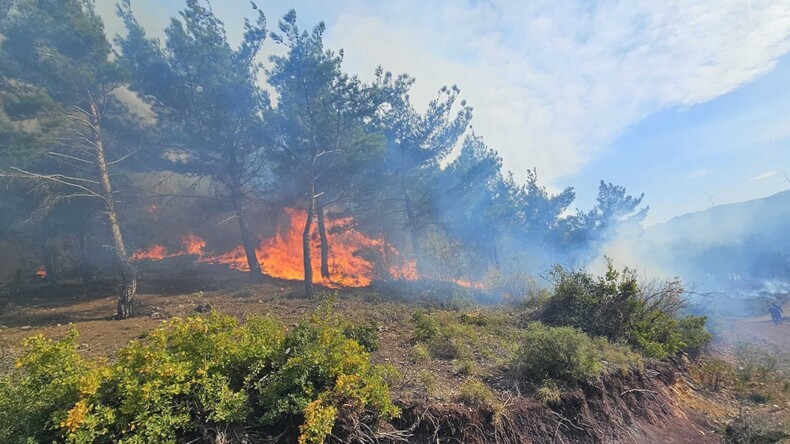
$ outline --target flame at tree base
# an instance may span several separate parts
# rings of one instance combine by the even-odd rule
[[[384,241],[370,238],[352,228],[353,220],[349,217],[325,221],[329,247],[328,264],[330,277],[321,276],[321,248],[320,239],[316,232],[317,226],[313,225],[310,237],[311,263],[314,274],[313,283],[329,287],[364,287],[370,285],[375,274],[375,265],[363,256],[365,251],[384,251]],[[284,211],[288,217],[287,227],[279,227],[274,237],[261,242],[256,249],[256,255],[264,273],[275,278],[291,280],[302,280],[304,276],[304,268],[302,236],[306,218],[306,211],[286,207]],[[199,262],[226,264],[231,268],[243,271],[250,271],[243,246],[239,246],[225,254],[200,259]]]
[[[354,220],[348,216],[336,219],[326,219],[326,229],[329,247],[328,264],[330,277],[321,276],[321,243],[314,223],[310,238],[311,260],[313,272],[313,283],[333,288],[369,286],[376,275],[386,274],[394,279],[413,281],[424,277],[418,274],[415,261],[399,261],[398,265],[387,264],[383,270],[377,268],[370,256],[399,258],[399,252],[382,240],[370,238],[353,228]],[[290,280],[304,280],[302,235],[306,219],[306,211],[285,207],[284,212],[288,217],[288,225],[279,227],[274,237],[260,242],[256,249],[256,256],[264,274],[276,278]],[[134,260],[160,260],[176,256],[193,255],[198,257],[197,263],[225,264],[232,269],[249,272],[249,267],[244,247],[240,245],[224,254],[209,256],[204,253],[205,241],[192,233],[181,239],[182,249],[170,254],[162,244],[138,250],[130,258]],[[480,284],[467,281],[451,279],[440,279],[468,288],[483,288]]]

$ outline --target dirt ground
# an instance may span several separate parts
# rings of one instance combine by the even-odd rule
[[[742,319],[734,321],[730,333],[733,340],[738,339],[744,340],[748,338],[751,341],[773,346],[784,352],[790,352],[790,302],[783,307],[785,314],[785,318],[783,323],[779,325],[775,325],[769,315],[762,316],[754,318]]]

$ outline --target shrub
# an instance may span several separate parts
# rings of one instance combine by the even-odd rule
[[[757,391],[753,392],[745,393],[744,399],[755,404],[765,404],[769,402],[771,398],[769,394],[762,392]]]
[[[426,343],[427,350],[432,357],[445,360],[450,360],[463,357],[469,354],[468,347],[462,340],[465,333],[446,325],[442,325],[434,315],[420,310],[414,313],[413,318],[415,325],[415,339]]]
[[[598,349],[602,354],[604,360],[608,363],[608,367],[619,370],[624,373],[636,368],[641,368],[643,364],[642,357],[639,353],[632,351],[630,347],[624,344],[611,343],[605,338],[604,337],[593,338],[593,342]]]
[[[116,363],[83,361],[76,350],[76,333],[72,332],[60,342],[37,336],[26,341],[27,352],[19,361],[20,371],[4,378],[0,385],[0,441],[5,442],[143,442],[171,442],[197,436],[204,430],[217,430],[236,425],[278,432],[296,422],[302,443],[321,442],[331,432],[339,417],[360,416],[364,409],[386,418],[399,413],[390,400],[380,367],[371,365],[368,354],[359,343],[346,337],[343,326],[332,320],[314,317],[286,333],[280,323],[269,317],[252,317],[241,327],[233,317],[214,314],[206,318],[172,319],[140,341],[133,341],[118,352]]]
[[[417,378],[421,389],[424,390],[425,394],[430,396],[435,392],[437,384],[438,379],[434,372],[427,369],[421,369],[417,374]]]
[[[544,307],[541,320],[548,325],[561,326],[571,326],[579,329],[592,336],[603,336],[613,340],[625,337],[639,309],[637,301],[638,287],[635,273],[627,269],[622,273],[617,272],[610,262],[606,275],[597,278],[583,270],[568,271],[558,265],[552,270],[551,277],[555,284],[554,292]]]
[[[460,319],[464,324],[479,326],[484,326],[488,325],[490,321],[489,316],[482,312],[478,311],[468,311],[461,314]]]
[[[426,361],[430,358],[430,354],[427,348],[424,344],[418,342],[413,346],[412,353],[412,361],[415,363]]]
[[[748,414],[744,414],[739,416],[726,427],[724,441],[727,444],[749,444],[756,443],[765,444],[776,443],[781,441],[788,436],[781,427],[762,417]]]
[[[457,373],[463,375],[469,376],[476,373],[476,366],[474,362],[470,359],[462,359],[457,368]]]
[[[92,369],[82,360],[76,350],[77,346],[78,333],[72,329],[61,341],[54,341],[39,335],[28,338],[24,342],[27,352],[17,363],[18,370],[0,376],[0,442],[9,443],[42,442],[55,442],[61,435],[58,430],[62,421],[66,420],[66,414],[79,400],[81,382]]]
[[[415,324],[415,339],[422,341],[430,341],[439,335],[440,331],[440,325],[437,319],[432,315],[422,310],[417,310],[413,315],[413,320]]]
[[[686,306],[685,291],[680,280],[656,281],[639,284],[637,273],[627,268],[621,272],[616,271],[609,260],[607,271],[604,276],[596,277],[583,270],[570,271],[558,266],[554,268],[551,275],[555,283],[554,293],[545,304],[539,317],[547,325],[575,327],[593,336],[603,336],[611,341],[628,343],[649,357],[663,359],[682,351],[697,356],[712,338],[705,326],[707,318],[700,316],[679,316]]]
[[[455,398],[458,401],[468,405],[493,411],[497,411],[501,404],[491,389],[481,381],[476,379],[470,379],[463,383],[459,388]]]
[[[367,352],[372,352],[377,351],[380,347],[378,328],[376,324],[372,323],[362,324],[346,323],[343,330],[344,334],[347,338],[352,339],[359,343]]]
[[[460,342],[457,338],[443,335],[431,340],[428,344],[428,349],[431,356],[443,360],[451,360],[461,358],[469,355],[468,347]]]
[[[538,322],[534,322],[529,324],[520,349],[515,354],[511,367],[517,380],[524,382],[528,381],[537,382],[551,379],[570,384],[575,384],[595,379],[602,375],[604,371],[604,367],[602,363],[603,354],[590,337],[580,330],[572,327],[550,327]]]
[[[708,390],[714,392],[718,392],[725,387],[733,385],[735,381],[735,370],[728,362],[718,359],[708,359],[698,363],[696,367],[692,369],[692,372],[704,387]]]
[[[255,381],[254,386],[259,394],[259,404],[266,407],[262,419],[265,424],[276,424],[302,413],[306,407],[316,400],[321,400],[321,404],[312,404],[312,409],[323,409],[321,415],[316,411],[312,413],[323,419],[329,414],[330,407],[335,406],[346,415],[360,416],[366,407],[388,419],[398,413],[389,396],[388,389],[383,379],[383,368],[371,365],[368,353],[355,341],[346,337],[341,328],[315,315],[309,321],[301,323],[286,336],[273,361],[274,371]]]
[[[777,354],[779,349],[768,349],[755,345],[747,343],[738,343],[735,348],[735,356],[739,367],[737,375],[740,380],[745,382],[754,379],[764,379],[776,372],[778,364]]]
[[[543,404],[558,403],[561,399],[562,392],[558,386],[554,381],[547,380],[537,389],[536,394],[536,398]]]

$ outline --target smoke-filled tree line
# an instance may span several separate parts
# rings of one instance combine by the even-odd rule
[[[117,10],[127,29],[123,36],[108,36],[91,0],[0,0],[0,173],[3,177],[0,199],[0,237],[40,245],[40,256],[53,282],[58,278],[52,255],[67,255],[80,265],[78,273],[87,281],[92,275],[86,256],[109,257],[121,284],[117,317],[131,317],[137,277],[126,239],[146,237],[126,216],[161,196],[135,178],[174,173],[195,182],[189,190],[210,189],[202,208],[207,212],[230,214],[253,280],[262,276],[250,208],[266,203],[305,210],[302,252],[306,294],[312,295],[313,272],[330,278],[331,239],[325,219],[351,215],[358,230],[383,241],[415,261],[417,275],[424,276],[478,279],[492,269],[521,274],[544,270],[553,262],[584,263],[600,244],[628,226],[638,226],[647,214],[640,197],[630,196],[624,188],[601,181],[596,205],[590,211],[569,212],[576,195],[571,187],[554,194],[539,182],[536,170],[525,172],[527,183],[520,183],[504,169],[498,153],[470,129],[474,113],[457,86],[442,87],[427,105],[414,103],[410,93],[415,78],[378,69],[369,83],[343,70],[343,51],[325,48],[323,23],[306,32],[298,26],[296,12],[287,13],[272,30],[263,12],[253,5],[238,45],[228,41],[225,25],[199,0],[188,0],[180,16],[172,18],[161,39],[149,37],[134,15],[130,0],[120,1]],[[320,239],[321,270],[311,269],[313,232]],[[279,49],[267,55],[268,39]]]

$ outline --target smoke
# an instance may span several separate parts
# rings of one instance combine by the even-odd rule
[[[707,210],[677,217],[665,223],[653,226],[641,231],[632,230],[600,246],[600,256],[589,265],[590,271],[601,272],[605,264],[603,256],[611,257],[616,265],[634,267],[648,278],[663,278],[679,277],[697,293],[707,293],[712,296],[702,303],[711,303],[722,315],[739,316],[761,313],[768,301],[778,300],[782,302],[790,296],[790,190],[764,198],[735,204],[717,206]]]
[[[141,99],[138,94],[130,90],[125,84],[112,91],[113,96],[128,110],[129,114],[135,118],[140,127],[154,127],[157,123],[157,117],[150,104]]]

